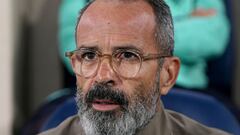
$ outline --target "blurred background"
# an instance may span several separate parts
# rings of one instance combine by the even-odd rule
[[[1,102],[0,135],[6,135],[19,134],[22,127],[26,123],[49,94],[62,88],[71,87],[74,85],[74,78],[62,61],[59,52],[59,41],[58,37],[59,27],[59,11],[61,0],[0,0],[0,19],[0,39],[1,43],[0,56],[0,87],[1,91],[0,98]],[[217,89],[236,107],[240,108],[240,24],[240,7],[239,9],[240,1],[238,0],[225,0],[225,4],[231,27],[231,38],[229,42],[229,46],[221,57],[215,61],[209,63],[213,70],[215,65],[223,70],[214,70],[217,73],[211,73],[214,79],[210,80],[209,87]],[[227,76],[220,76],[224,74]]]

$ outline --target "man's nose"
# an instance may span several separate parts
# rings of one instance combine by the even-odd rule
[[[102,83],[106,84],[110,86],[114,86],[115,85],[119,82],[119,78],[115,71],[114,70],[111,64],[111,62],[110,58],[103,58],[99,64],[100,64],[97,72],[95,78],[95,82],[98,83]]]

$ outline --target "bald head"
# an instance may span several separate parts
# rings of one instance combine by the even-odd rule
[[[154,37],[155,22],[154,13],[150,5],[144,1],[130,2],[126,2],[114,0],[111,1],[107,0],[98,0],[90,5],[87,9],[82,16],[77,28],[77,45],[81,45],[84,41],[89,40],[93,41],[97,39],[101,36],[112,35],[107,39],[110,42],[115,39],[108,39],[111,38],[121,38],[122,41],[125,36],[113,36],[116,35],[122,35],[131,36],[138,41],[139,41],[138,45],[140,46],[145,44],[155,44]],[[111,43],[109,46],[113,46]],[[103,44],[108,44],[107,42]]]
[[[159,50],[163,53],[167,55],[172,55],[174,46],[174,40],[172,20],[169,8],[168,7],[163,0],[92,0],[86,7],[82,9],[77,25],[76,30],[76,41],[78,44],[78,38],[82,36],[79,30],[85,30],[89,31],[90,30],[94,31],[94,27],[97,27],[101,29],[116,29],[112,31],[118,31],[118,29],[125,30],[126,34],[133,31],[128,31],[126,26],[131,27],[136,27],[136,31],[133,32],[149,32],[153,34],[155,38],[153,39]],[[144,26],[153,26],[146,29],[144,30]]]
[[[80,21],[79,22],[77,30],[80,31],[84,29],[93,30],[95,30],[92,28],[105,29],[103,30],[110,29],[114,32],[114,31],[118,32],[121,28],[122,29],[126,31],[129,27],[135,28],[134,32],[143,32],[142,30],[146,26],[154,26],[144,30],[152,31],[154,31],[153,30],[155,26],[154,14],[152,9],[150,5],[144,1],[141,0],[137,2],[126,2],[115,0],[98,0],[92,4],[87,9],[82,16]],[[131,31],[127,31],[130,32],[131,34]],[[114,30],[111,29],[116,29]],[[77,35],[80,36],[82,35]]]

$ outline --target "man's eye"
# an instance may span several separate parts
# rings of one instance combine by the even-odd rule
[[[81,58],[84,60],[90,61],[91,60],[95,60],[97,58],[97,54],[93,52],[86,52],[81,54]]]
[[[136,54],[132,52],[121,52],[118,56],[119,59],[124,60],[133,61],[134,60],[138,60],[138,58],[137,54]]]

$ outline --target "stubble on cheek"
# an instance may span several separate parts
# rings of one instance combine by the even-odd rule
[[[147,87],[143,82],[139,82],[141,83],[139,84],[133,89],[131,93],[128,97],[129,97],[129,104],[130,106],[136,104],[136,102],[142,103],[145,104],[148,109],[150,109],[153,103],[152,102],[152,97],[156,94],[158,94],[155,88],[155,85],[148,85],[152,87]]]

